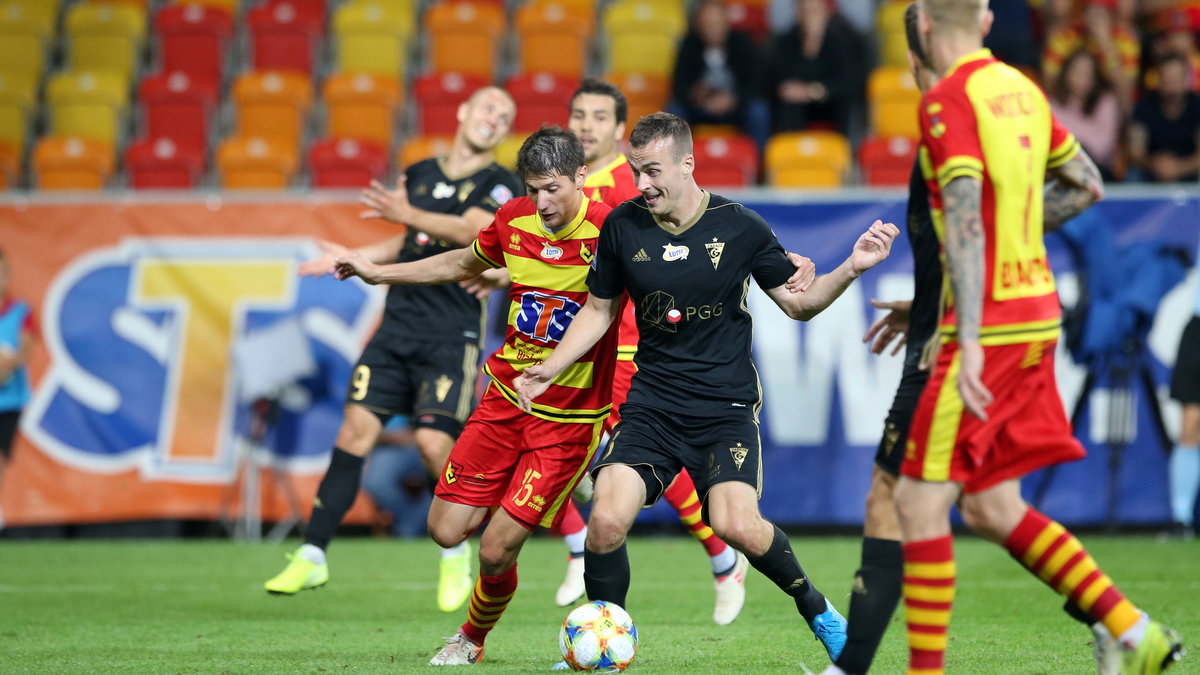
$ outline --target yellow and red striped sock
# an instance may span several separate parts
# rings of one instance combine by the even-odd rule
[[[940,537],[903,544],[904,564],[903,589],[910,656],[908,675],[939,675],[944,672],[944,657],[947,644],[947,636],[955,590],[956,571],[951,534]]]
[[[664,497],[677,511],[684,526],[704,547],[710,557],[718,555],[726,550],[727,544],[715,535],[712,529],[702,521],[700,502],[692,480],[686,471],[681,471],[664,493]]]
[[[1022,520],[1005,541],[1005,547],[1014,558],[1059,593],[1068,597],[1078,608],[1104,624],[1113,636],[1121,636],[1141,618],[1138,610],[1100,569],[1078,540],[1060,524],[1030,507]]]
[[[509,570],[499,575],[491,576],[479,576],[469,604],[468,620],[461,626],[460,631],[473,642],[480,645],[484,643],[488,633],[498,621],[515,593],[518,581],[516,563]]]

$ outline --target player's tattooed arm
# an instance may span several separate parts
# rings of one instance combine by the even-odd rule
[[[961,176],[952,180],[943,190],[945,250],[954,297],[954,306],[957,317],[960,340],[978,340],[982,316],[985,239],[981,207],[982,193],[982,182],[976,178]]]
[[[1063,165],[1050,170],[1044,193],[1044,229],[1049,232],[1057,229],[1103,198],[1103,182],[1099,170],[1087,153],[1080,149],[1077,154]]]

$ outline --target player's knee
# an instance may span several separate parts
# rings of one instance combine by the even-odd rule
[[[465,531],[455,523],[449,523],[434,519],[432,512],[427,523],[427,528],[430,536],[441,548],[449,548],[457,545],[464,541],[470,533]]]
[[[358,456],[366,456],[373,448],[378,440],[382,427],[381,421],[371,412],[355,406],[348,406],[343,422],[339,430],[336,441],[336,446],[346,452]]]
[[[607,553],[618,548],[625,538],[626,530],[624,523],[619,519],[601,511],[594,509],[588,521],[588,530],[585,544],[587,549],[595,553]]]

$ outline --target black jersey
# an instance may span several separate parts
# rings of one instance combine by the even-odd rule
[[[756,212],[722,197],[706,193],[697,219],[678,229],[663,225],[647,210],[643,196],[623,203],[611,212],[602,229],[588,282],[591,293],[603,299],[617,298],[627,290],[635,308],[640,338],[635,362],[637,366],[627,402],[692,415],[702,415],[732,408],[758,408],[762,396],[752,359],[752,320],[746,301],[751,275],[764,290],[783,285],[795,270],[773,232]]]
[[[928,198],[929,194],[927,185],[923,178],[919,165],[915,164],[910,181],[910,189],[906,215],[907,227],[914,263],[914,291],[906,350],[920,352],[936,331],[939,320],[939,308],[943,279],[939,255],[940,245],[932,221]]]
[[[378,332],[400,338],[439,340],[448,339],[478,341],[482,335],[483,303],[453,283],[434,286],[392,286],[388,292],[384,317]],[[470,175],[454,178],[445,173],[440,158],[430,158],[412,165],[406,170],[408,198],[412,205],[422,210],[449,215],[462,215],[470,208],[477,207],[493,212],[516,194],[523,192],[523,186],[512,173],[493,163]],[[432,238],[422,232],[410,230],[396,262],[412,262],[461,247],[455,243]]]

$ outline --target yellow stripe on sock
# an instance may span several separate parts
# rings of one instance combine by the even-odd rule
[[[1044,582],[1049,583],[1054,578],[1068,561],[1077,554],[1082,551],[1082,547],[1078,541],[1071,536],[1054,553],[1038,573],[1038,575]]]
[[[504,596],[500,596],[496,597],[490,596],[483,592],[482,587],[482,581],[478,580],[474,591],[478,598],[484,602],[491,604],[506,603],[511,600],[515,593],[515,590]]]
[[[1037,536],[1023,556],[1023,562],[1031,569],[1038,560],[1053,543],[1065,532],[1064,528],[1056,522],[1050,522]]]
[[[951,561],[938,563],[928,563],[906,562],[904,565],[904,576],[916,577],[928,580],[943,580],[955,577],[955,563]]]
[[[1103,574],[1098,578],[1081,594],[1077,605],[1086,612],[1089,611],[1101,594],[1113,586],[1111,579]]]
[[[1089,574],[1098,569],[1093,559],[1088,554],[1074,566],[1074,567],[1062,580],[1057,589],[1060,594],[1069,595]]]
[[[928,602],[952,602],[955,597],[955,587],[940,587],[926,586],[911,584],[903,584],[903,594],[906,599]]]
[[[906,675],[943,675],[945,670],[935,669],[911,669],[911,668],[906,671]]]
[[[905,606],[905,616],[908,623],[933,627],[944,627],[948,625],[950,620],[950,610],[939,610],[909,607]]]
[[[1141,615],[1133,604],[1126,599],[1121,599],[1109,612],[1104,618],[1103,622],[1113,636],[1119,636],[1123,634],[1139,620]]]
[[[945,651],[948,643],[948,636],[935,634],[914,632],[910,631],[908,634],[908,645],[912,648],[927,651]]]

